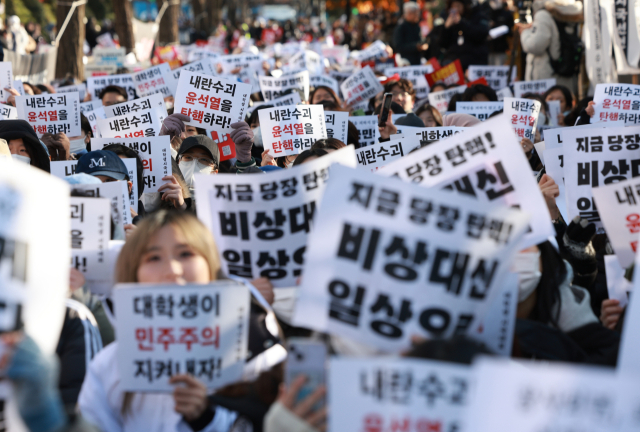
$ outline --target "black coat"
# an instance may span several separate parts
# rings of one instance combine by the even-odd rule
[[[420,51],[418,49],[417,45],[422,42],[421,31],[419,24],[405,21],[396,26],[393,37],[393,47],[396,53],[399,53],[402,57],[406,59],[413,65],[420,65],[422,56]]]
[[[462,17],[459,23],[448,28],[444,27],[441,39],[441,45],[445,52],[443,63],[447,64],[459,59],[464,70],[465,70],[471,65],[487,65],[489,50],[487,41],[489,29],[489,19],[480,6],[476,6],[469,13]],[[462,37],[462,45],[459,44],[460,37]]]
[[[15,139],[22,139],[25,146],[30,154],[32,166],[39,168],[50,173],[50,162],[48,153],[44,146],[40,141],[32,126],[24,120],[5,120],[0,122],[0,137],[8,142]]]

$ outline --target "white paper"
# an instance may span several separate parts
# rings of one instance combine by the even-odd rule
[[[471,115],[477,118],[482,121],[487,120],[494,112],[498,111],[502,111],[504,108],[504,102],[499,101],[497,102],[467,102],[457,101],[456,104],[456,113],[462,113]]]
[[[640,85],[614,83],[596,84],[594,97],[595,107],[595,114],[591,119],[591,123],[617,121],[623,121],[627,124],[640,124]]]
[[[567,205],[564,176],[564,153],[562,148],[556,148],[545,148],[541,157],[545,162],[544,164],[546,173],[555,181],[559,188],[559,194],[555,200],[558,208],[564,220],[569,221],[571,220],[567,212]]]
[[[348,112],[334,111],[324,111],[325,116],[327,137],[330,138],[334,138],[339,140],[346,144],[347,144],[349,114]]]
[[[269,108],[258,111],[264,150],[269,150],[272,157],[298,154],[309,149],[319,139],[327,138],[327,133],[324,110],[322,105],[297,105],[297,106]]]
[[[31,96],[16,96],[16,107],[19,118],[27,121],[34,129],[40,138],[45,133],[57,134],[58,133],[64,133],[69,137],[81,136],[80,114],[79,105],[79,97],[77,92],[73,93],[64,93],[59,95],[55,94],[50,95],[46,94]]]
[[[549,79],[526,81],[517,81],[513,83],[514,93],[515,98],[521,98],[523,94],[527,93],[544,94],[547,90],[556,85],[556,78],[551,78]]]
[[[126,89],[128,95],[128,99],[133,101],[136,97],[135,85],[130,74],[121,74],[119,75],[114,75],[91,77],[87,78],[87,87],[92,99],[100,99],[99,95],[103,88],[112,85],[120,86]]]
[[[555,100],[553,101],[546,101],[548,108],[547,117],[549,120],[551,126],[556,128],[559,127],[558,121],[558,117],[561,113],[561,104],[559,100]]]
[[[430,105],[436,107],[441,114],[446,112],[448,108],[449,103],[451,99],[455,94],[464,93],[467,87],[466,85],[456,87],[441,91],[429,93],[428,97]]]
[[[174,96],[176,90],[177,84],[174,79],[170,67],[168,63],[162,63],[139,72],[132,73],[131,76],[135,86],[138,96],[148,96],[154,94],[159,93],[164,97]]]
[[[474,81],[484,77],[490,87],[496,91],[503,89],[508,86],[508,77],[510,66],[496,66],[474,65],[470,65],[468,69],[468,76],[470,81]],[[515,82],[517,70],[517,67],[512,68],[511,82]],[[510,98],[513,95],[509,95]]]
[[[369,146],[378,143],[380,136],[378,125],[378,116],[374,115],[368,116],[350,116],[349,121],[358,129],[359,137],[359,142],[361,147]]]
[[[339,85],[346,104],[355,104],[369,101],[373,97],[384,90],[378,79],[368,65],[366,67],[356,72]]]
[[[263,76],[259,76],[259,86],[265,100],[268,101],[284,96],[286,91],[293,89],[297,90],[302,98],[306,101],[309,99],[309,91],[310,83],[308,70],[294,74],[288,74],[279,78]]]
[[[426,63],[428,64],[423,65],[399,67],[388,68],[384,70],[384,74],[388,77],[390,77],[397,73],[400,77],[408,80],[411,82],[416,93],[415,97],[417,100],[427,98],[430,89],[427,81],[425,75],[435,71],[432,64]]]
[[[103,107],[102,101],[100,99],[96,99],[86,102],[81,102],[79,105],[80,110],[86,117],[86,113],[93,111],[99,108]]]
[[[18,119],[18,115],[17,110],[16,108],[10,105],[8,105],[0,104],[0,120]]]
[[[505,98],[504,103],[504,115],[508,117],[512,127],[520,139],[524,138],[528,138],[531,142],[535,142],[535,134],[538,122],[538,118],[541,107],[541,102],[531,99]]]
[[[82,101],[84,100],[87,93],[87,87],[85,83],[74,85],[69,86],[59,87],[56,89],[57,93],[67,93],[78,92],[79,94],[79,100]]]
[[[604,259],[608,297],[610,299],[614,299],[619,301],[619,306],[623,308],[627,306],[629,300],[632,283],[625,278],[625,269],[620,264],[620,262],[615,255],[605,255]]]
[[[82,192],[87,196],[91,196],[99,198],[106,198],[110,200],[111,208],[111,217],[116,228],[116,232],[115,239],[124,239],[124,225],[133,223],[130,210],[128,186],[126,181],[115,181],[98,184],[81,184],[71,185],[71,190],[77,190]]]
[[[356,150],[356,155],[358,162],[358,167],[364,168],[374,172],[394,161],[399,159],[415,149],[420,147],[420,139],[417,135],[412,137],[402,138],[374,144],[370,146],[360,148]]]
[[[102,138],[140,138],[158,136],[161,130],[162,125],[159,118],[158,112],[155,108],[150,110],[144,110],[115,117],[96,120],[97,129]]]
[[[100,132],[97,121],[99,120],[103,120],[107,118],[105,112],[104,107],[101,106],[96,109],[92,111],[85,112],[84,115],[88,120],[91,126],[93,139],[100,136]]]

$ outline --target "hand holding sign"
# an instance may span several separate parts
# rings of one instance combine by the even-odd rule
[[[172,139],[175,137],[183,137],[182,135],[186,130],[185,122],[191,121],[190,117],[186,115],[178,113],[176,113],[168,116],[164,121],[159,136],[169,135]]]
[[[186,374],[182,374],[171,377],[170,384],[177,384],[173,392],[173,396],[175,403],[175,411],[183,415],[186,421],[190,422],[196,420],[204,413],[208,406],[207,389],[205,385],[197,379],[190,375]]]

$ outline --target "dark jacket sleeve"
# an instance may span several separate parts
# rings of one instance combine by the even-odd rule
[[[419,52],[417,45],[419,41],[413,40],[407,37],[406,31],[403,31],[404,27],[402,24],[395,27],[393,39],[394,45],[394,50],[399,53],[404,54],[415,54]]]

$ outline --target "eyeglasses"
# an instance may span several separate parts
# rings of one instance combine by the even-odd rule
[[[205,157],[195,157],[185,154],[186,155],[182,155],[181,160],[187,162],[191,162],[195,160],[202,165],[208,166],[214,168],[216,167],[215,161],[213,159]]]

